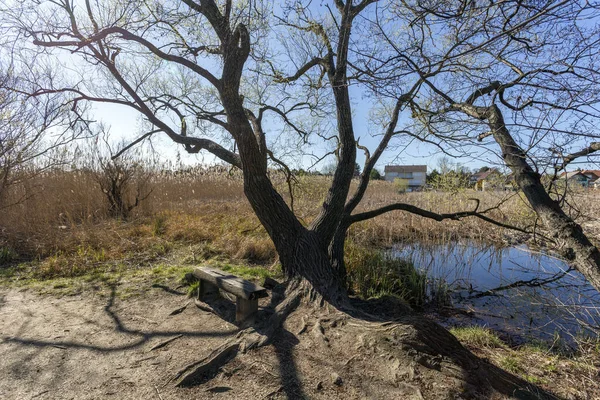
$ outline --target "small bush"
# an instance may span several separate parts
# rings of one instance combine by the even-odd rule
[[[264,263],[273,261],[276,256],[276,251],[272,241],[268,238],[247,238],[241,242],[237,251],[234,257],[237,259],[242,259],[247,260],[252,263]]]
[[[166,231],[166,223],[167,219],[165,215],[161,214],[155,216],[152,222],[152,234],[155,236],[162,236]]]
[[[395,178],[393,182],[394,186],[398,193],[404,193],[408,190],[409,186],[409,180],[400,178]]]
[[[16,260],[17,258],[17,254],[11,248],[7,247],[0,247],[0,265],[3,265],[8,264]]]

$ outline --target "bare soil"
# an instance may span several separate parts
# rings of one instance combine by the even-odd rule
[[[340,319],[340,312],[323,308],[318,310],[305,306],[293,313],[270,345],[246,352],[189,388],[176,387],[174,377],[177,371],[207,356],[216,348],[240,332],[241,328],[226,320],[234,306],[225,299],[220,306],[225,312],[220,316],[197,308],[183,292],[162,286],[125,299],[112,288],[93,290],[74,296],[59,298],[22,289],[0,287],[0,399],[240,399],[245,398],[268,399],[414,399],[463,398],[537,398],[529,392],[510,389],[501,392],[490,387],[499,380],[515,380],[512,376],[472,356],[447,332],[432,322],[398,309],[402,316],[394,323],[376,323],[350,317]],[[188,304],[180,313],[170,314]]]

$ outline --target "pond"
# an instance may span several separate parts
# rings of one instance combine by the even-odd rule
[[[431,298],[441,291],[447,293],[446,297],[451,303],[451,307],[438,308],[434,316],[444,325],[475,325],[487,326],[509,338],[516,343],[531,339],[548,340],[561,339],[563,343],[570,344],[578,337],[585,335],[592,336],[600,330],[600,294],[577,272],[573,270],[563,261],[544,253],[531,251],[526,245],[502,248],[470,242],[439,245],[403,244],[393,249],[393,256],[411,260],[415,266],[428,275],[428,294]]]

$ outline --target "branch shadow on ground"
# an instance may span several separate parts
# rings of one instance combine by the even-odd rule
[[[236,334],[239,330],[238,328],[224,331],[206,331],[202,332],[185,330],[150,330],[130,329],[122,322],[122,318],[113,310],[116,297],[116,285],[110,285],[111,292],[103,311],[109,316],[112,322],[114,331],[120,333],[128,335],[131,337],[137,337],[137,340],[127,344],[112,346],[103,346],[83,343],[75,341],[61,341],[29,339],[17,336],[7,337],[2,337],[3,343],[13,343],[26,346],[43,347],[62,347],[76,349],[82,349],[106,353],[136,349],[148,343],[153,339],[158,338],[166,338],[181,335],[184,337],[225,337]]]
[[[425,357],[421,357],[416,361],[427,368],[439,368],[432,360],[441,355],[462,368],[463,374],[461,378],[464,382],[464,395],[477,394],[477,398],[491,398],[498,392],[511,398],[528,399],[556,399],[557,397],[526,381],[497,367],[473,354],[462,346],[455,337],[436,323],[402,309],[396,313],[386,313],[381,310],[391,308],[389,304],[357,300],[353,302],[354,310],[342,310],[355,319],[376,323],[396,325],[403,329],[410,328],[411,336],[397,343],[398,351],[403,351],[402,347],[408,345]],[[29,339],[22,337],[3,337],[2,342],[38,348],[51,347],[59,347],[71,349],[83,349],[106,353],[137,349],[155,338],[169,338],[179,335],[186,337],[219,337],[230,338],[240,332],[240,328],[245,328],[247,324],[226,331],[150,330],[141,330],[128,328],[114,308],[116,296],[116,286],[112,285],[110,295],[103,309],[112,322],[112,330],[138,339],[130,343],[113,346],[103,346],[72,341],[60,341]],[[274,348],[278,360],[280,387],[275,393],[283,391],[288,398],[293,399],[306,397],[298,371],[293,349],[299,342],[295,335],[283,328],[269,338],[269,342]],[[235,317],[235,307],[233,303],[225,299],[210,300],[216,315],[232,324]],[[284,297],[274,292],[269,306],[260,309],[258,319],[265,321]],[[201,379],[198,384],[209,381],[219,372],[219,368],[214,373]],[[261,324],[257,323],[252,326],[261,334]]]
[[[274,335],[269,329],[264,329],[262,322],[267,321],[274,311],[276,306],[284,298],[280,295],[271,296],[271,301],[268,306],[260,308],[255,319],[240,323],[235,323],[236,310],[235,299],[226,293],[222,293],[218,295],[204,296],[202,301],[211,307],[212,311],[220,318],[243,329],[251,327],[258,333],[268,337],[268,343],[273,346],[277,358],[279,374],[279,386],[271,395],[282,392],[290,399],[297,399],[308,398],[304,392],[302,383],[298,373],[297,366],[293,350],[299,341],[295,335],[283,328],[279,329]],[[219,374],[219,368],[214,368],[195,378],[193,382],[186,383],[185,387],[201,385],[208,382]],[[236,354],[225,356],[232,359]]]
[[[240,330],[249,326],[246,322],[232,329],[221,331],[206,331],[202,332],[185,330],[154,330],[132,329],[123,321],[123,317],[115,309],[115,302],[117,297],[116,284],[110,284],[110,294],[102,310],[110,319],[110,327],[98,322],[72,313],[72,317],[83,318],[85,324],[91,324],[108,332],[114,332],[126,335],[127,338],[137,338],[132,342],[120,345],[106,346],[69,340],[43,340],[26,338],[26,331],[20,330],[16,335],[8,337],[1,337],[1,342],[42,350],[43,348],[54,347],[69,349],[96,351],[104,354],[138,349],[157,338],[172,338],[178,336],[195,338],[208,337],[218,337],[229,338],[236,335]],[[293,334],[285,330],[280,330],[277,335],[269,340],[274,347],[278,362],[280,386],[273,394],[280,392],[284,392],[288,398],[306,398],[298,374],[293,349],[299,342]],[[206,298],[207,303],[212,307],[214,313],[220,318],[235,325],[235,303],[228,299],[222,297]],[[199,385],[208,382],[220,372],[219,368],[200,378],[195,384]],[[267,319],[275,305],[260,309],[258,319]],[[167,290],[159,286],[169,294],[181,294],[171,289]]]

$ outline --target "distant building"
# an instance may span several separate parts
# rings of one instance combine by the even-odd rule
[[[418,190],[425,186],[426,183],[427,165],[387,165],[384,170],[384,180],[392,182],[396,179],[403,179],[408,181],[408,190]]]
[[[570,182],[575,183],[581,186],[585,187],[589,187],[598,188],[600,181],[600,170],[576,170],[578,171],[563,172],[560,177],[561,179],[565,179]]]
[[[485,171],[473,174],[470,178],[470,183],[473,188],[477,191],[483,191],[493,189],[495,190],[504,188],[505,183],[500,172],[497,169],[493,168]]]

